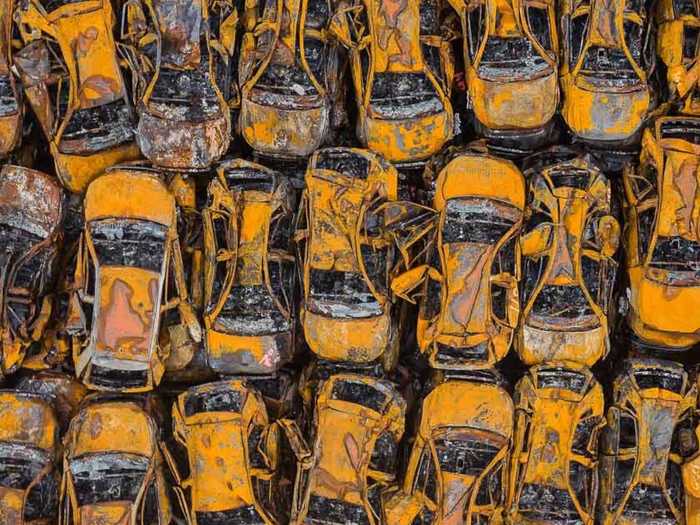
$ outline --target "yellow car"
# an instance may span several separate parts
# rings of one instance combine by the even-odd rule
[[[518,294],[518,278],[520,259],[517,239],[522,223],[525,201],[525,181],[522,174],[512,162],[475,150],[453,157],[439,173],[435,182],[433,233],[425,257],[428,263],[414,267],[393,280],[392,289],[397,295],[411,300],[410,292],[416,290],[422,298],[417,323],[417,337],[420,350],[427,355],[431,367],[441,369],[484,368],[504,358],[510,348],[519,313]]]
[[[239,65],[239,80],[241,88],[241,103],[239,126],[241,135],[254,150],[268,157],[281,158],[307,157],[331,138],[335,121],[342,102],[342,60],[338,43],[329,36],[329,25],[334,3],[329,0],[306,2],[298,0],[254,0],[247,3],[242,23],[244,32],[241,43]]]
[[[380,157],[366,150],[347,148],[326,148],[318,151],[310,158],[305,178],[306,185],[299,211],[299,220],[296,236],[301,254],[299,264],[302,269],[303,295],[300,314],[307,344],[314,353],[322,359],[360,363],[369,363],[392,353],[397,342],[396,326],[392,316],[392,302],[388,272],[393,264],[393,243],[385,230],[386,214],[381,205],[397,200],[398,176],[396,169]]]
[[[60,480],[57,466],[60,442],[59,437],[59,425],[50,403],[35,394],[6,391],[0,391],[0,522],[4,525],[51,525],[57,523]]]
[[[669,98],[679,106],[683,114],[698,116],[700,112],[700,95],[695,67],[700,49],[698,45],[700,38],[700,18],[697,6],[693,3],[676,0],[662,0],[657,3],[655,12],[657,28],[656,50],[658,56],[665,67]]]
[[[609,352],[609,314],[617,268],[615,256],[620,240],[620,225],[611,214],[612,187],[609,180],[588,155],[571,154],[570,158],[564,158],[563,148],[551,150],[552,158],[544,159],[524,173],[529,180],[529,197],[520,245],[522,253],[522,316],[518,331],[516,348],[522,361],[528,365],[550,361],[569,360],[591,366]]]
[[[439,151],[454,133],[454,116],[450,98],[454,67],[450,44],[441,27],[442,1],[417,0],[410,2],[396,2],[392,0],[354,0],[349,7],[338,11],[333,26],[336,37],[350,49],[350,67],[358,111],[356,130],[358,138],[363,145],[393,163],[410,165],[423,162]]]
[[[83,192],[90,181],[114,164],[139,158],[139,149],[134,141],[133,116],[113,34],[115,18],[111,3],[107,0],[81,0],[74,2],[58,2],[45,4],[39,0],[31,0],[18,5],[15,16],[25,48],[15,53],[15,65],[22,81],[25,95],[49,143],[57,174],[65,187],[72,192]]]
[[[86,399],[80,411],[72,421],[63,442],[65,447],[61,505],[61,523],[67,525],[127,525],[132,524],[157,525],[169,525],[173,518],[165,480],[164,463],[159,447],[160,434],[155,419],[144,407],[144,401],[137,396],[108,398],[92,397]]]
[[[21,87],[11,69],[13,65],[13,55],[16,50],[12,40],[15,3],[9,0],[5,5],[0,16],[0,156],[4,158],[19,145],[22,136],[24,109]]]
[[[256,523],[271,525],[282,522],[283,508],[276,497],[278,477],[278,430],[270,425],[262,395],[241,379],[199,385],[190,389],[180,395],[173,407],[173,423],[175,439],[186,449],[189,460],[189,476],[180,482],[180,488],[188,493],[187,504],[191,522],[199,524]]]
[[[699,208],[696,204],[696,187],[700,181],[700,152],[692,137],[700,132],[700,119],[689,117],[663,117],[656,120],[654,128],[645,130],[639,167],[628,166],[623,175],[626,204],[625,248],[629,283],[629,305],[628,322],[639,345],[677,350],[687,349],[700,341],[700,318],[690,314],[700,300],[700,277],[697,272],[700,247],[700,232],[697,227]]]
[[[224,94],[229,94],[238,14],[231,2],[202,0],[183,2],[156,0],[143,0],[142,4],[134,2],[127,3],[127,20],[130,30],[127,40],[132,41],[141,54],[139,72],[145,79],[137,88],[139,119],[136,136],[141,152],[156,165],[170,169],[184,170],[207,169],[225,153],[229,145],[231,135],[230,106]]]
[[[241,160],[229,160],[217,165],[216,176],[208,186],[208,203],[202,212],[204,235],[204,303],[205,348],[209,367],[220,374],[272,374],[291,359],[294,353],[295,303],[295,278],[294,255],[291,246],[294,222],[294,201],[293,190],[287,179],[278,173],[253,162]]]
[[[0,258],[1,285],[0,300],[0,378],[15,371],[22,365],[30,346],[39,344],[52,310],[52,304],[49,293],[53,283],[55,264],[60,237],[63,206],[63,193],[55,179],[41,172],[18,166],[6,164],[0,171],[0,236],[2,247]]]
[[[561,115],[574,136],[602,148],[634,145],[639,139],[639,135],[652,104],[649,76],[654,64],[649,52],[647,14],[644,2],[617,0],[609,2],[585,2],[578,0],[565,0],[561,7],[562,14],[563,50],[560,73],[563,101]]]
[[[166,311],[177,307],[183,325],[194,340],[201,339],[200,328],[189,303],[176,228],[175,198],[156,174],[137,166],[123,166],[113,168],[91,183],[86,193],[84,204],[84,230],[76,270],[78,315],[83,321],[84,343],[73,350],[76,375],[91,389],[139,392],[150,390],[159,383],[164,371],[164,354],[158,340],[161,318]],[[166,289],[166,282],[170,282],[174,290]]]
[[[533,366],[517,385],[514,400],[516,408],[515,431],[507,494],[507,522],[520,525],[566,525],[572,523],[593,525],[598,483],[597,459],[598,455],[598,434],[604,423],[604,407],[603,390],[589,369],[577,363],[553,362]]]
[[[396,480],[398,446],[404,431],[405,403],[392,384],[386,381],[354,374],[336,374],[321,383],[316,399],[310,446],[311,456],[298,466],[291,520],[291,525],[314,524],[339,525],[349,523],[372,525],[384,524],[381,500],[382,491]]]
[[[648,358],[627,360],[614,382],[613,403],[608,409],[606,429],[601,438],[600,463],[600,497],[598,522],[602,525],[685,524],[684,513],[686,495],[684,489],[685,459],[697,450],[698,445],[695,439],[695,410],[697,399],[697,387],[689,378],[682,365],[669,361]],[[698,522],[688,513],[688,525]],[[691,485],[697,486],[697,480],[691,480]]]
[[[386,525],[411,525],[415,523],[440,525],[454,523],[473,525],[484,523],[502,523],[505,490],[507,486],[508,461],[513,429],[514,408],[510,396],[497,382],[474,379],[453,379],[442,382],[433,388],[422,402],[420,421],[413,444],[407,470],[401,489],[387,498],[385,505]]]
[[[553,119],[559,105],[558,64],[559,45],[556,22],[555,2],[551,0],[527,0],[520,2],[509,0],[448,0],[460,16],[462,28],[466,84],[478,131],[500,149],[513,154],[525,153],[553,139]]]

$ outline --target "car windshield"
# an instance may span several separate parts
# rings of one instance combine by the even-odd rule
[[[133,454],[117,453],[105,453],[103,454],[93,454],[77,458],[70,462],[70,469],[74,484],[79,506],[118,501],[127,501],[134,502],[144,482],[149,463],[146,457]]]
[[[43,450],[24,444],[0,442],[0,487],[17,490],[26,490],[29,486],[37,477],[42,470],[49,461],[48,454]]]
[[[123,219],[103,219],[90,222],[89,228],[92,241],[98,261],[101,266],[121,266],[138,268],[155,272],[161,271],[164,258],[167,233],[167,227],[161,224],[145,220]]]
[[[465,242],[491,245],[497,243],[513,226],[521,214],[520,210],[512,206],[489,199],[474,198],[448,200],[445,210],[445,218],[442,230],[442,243],[452,243]]]

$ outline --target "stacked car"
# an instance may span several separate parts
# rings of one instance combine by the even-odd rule
[[[198,0],[7,0],[0,12],[0,460],[0,525],[260,525],[700,525],[700,418],[697,371],[700,319],[700,111],[699,107],[700,5],[690,0]]]

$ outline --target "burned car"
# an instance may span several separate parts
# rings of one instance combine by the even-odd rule
[[[15,371],[22,365],[29,348],[38,345],[52,311],[52,303],[49,293],[55,277],[55,262],[61,235],[61,225],[63,209],[63,193],[55,179],[41,172],[19,166],[5,165],[0,172],[0,238],[3,249],[0,255],[0,303],[2,307],[0,314],[0,378]]]
[[[366,363],[392,355],[398,342],[396,324],[393,318],[389,274],[393,264],[393,243],[385,230],[386,213],[381,205],[397,200],[398,172],[385,160],[369,151],[349,148],[326,148],[318,151],[311,157],[306,174],[306,187],[300,209],[296,237],[299,243],[303,288],[303,296],[300,313],[307,345],[321,359]]]
[[[483,523],[502,523],[507,483],[509,451],[513,430],[514,407],[510,395],[492,378],[474,376],[474,378],[452,379],[441,382],[428,393],[421,405],[421,415],[402,488],[388,498],[385,504],[386,521],[387,525],[412,524],[433,524],[462,523],[466,525],[475,525]]]
[[[142,4],[126,2],[126,23],[129,28],[128,39],[143,56],[137,59],[139,74],[144,80],[138,84],[138,100],[137,109],[139,116],[136,138],[143,154],[156,165],[164,168],[182,170],[207,169],[227,151],[231,136],[231,117],[228,97],[235,82],[232,77],[238,15],[233,2],[201,0],[184,2],[165,0],[142,0]]]
[[[527,0],[522,2],[491,0],[448,0],[460,16],[463,36],[464,58],[469,101],[472,106],[477,131],[488,139],[490,145],[505,155],[520,156],[555,139],[554,118],[559,104],[558,64],[559,45],[556,25],[555,2],[548,0]]]
[[[187,450],[190,473],[181,489],[188,489],[186,499],[191,522],[201,525],[217,525],[225,523],[274,525],[282,522],[280,514],[283,507],[276,497],[278,477],[278,428],[270,424],[262,396],[241,379],[206,384],[191,388],[179,396],[173,407],[173,422],[175,439]]]
[[[393,163],[408,164],[421,163],[438,151],[453,136],[454,118],[450,97],[454,68],[450,45],[441,26],[441,0],[421,0],[397,3],[390,0],[355,0],[335,16],[333,27],[335,37],[350,49],[350,66],[358,112],[357,121],[357,137],[364,146],[380,154]]]
[[[172,511],[165,480],[164,461],[159,448],[160,433],[155,419],[146,408],[144,400],[136,396],[130,398],[110,397],[101,398],[93,396],[86,399],[77,416],[73,419],[64,441],[65,445],[61,505],[62,523],[69,525],[111,525],[137,523],[147,525],[169,525],[172,519]]]
[[[689,378],[682,365],[668,361],[647,358],[625,360],[621,371],[614,381],[613,404],[608,408],[607,425],[601,437],[600,464],[600,494],[598,523],[604,524],[640,525],[644,524],[667,525],[684,523],[685,497],[683,477],[684,460],[699,450],[695,434],[695,408],[697,400],[697,387]]]
[[[57,174],[65,187],[72,192],[83,192],[90,181],[110,166],[125,161],[139,158],[139,150],[134,140],[133,115],[113,33],[115,17],[109,0],[83,0],[71,2],[60,0],[30,0],[17,5],[16,16],[25,47],[14,55],[14,62],[21,79],[25,95],[49,143]]]
[[[697,3],[684,0],[661,0],[656,5],[655,20],[657,27],[656,51],[661,63],[665,67],[668,96],[679,108],[683,114],[694,115],[700,115],[700,93],[695,68],[700,50],[700,11]]]
[[[518,284],[519,253],[517,244],[525,203],[525,181],[522,174],[512,162],[476,150],[453,157],[440,172],[435,183],[433,230],[425,256],[426,263],[417,265],[393,280],[391,289],[399,296],[411,300],[412,291],[421,296],[417,327],[417,336],[420,350],[427,355],[431,367],[442,369],[485,368],[502,359],[509,350],[519,315]]]
[[[520,525],[568,525],[573,523],[592,525],[598,488],[597,454],[599,433],[604,424],[604,407],[603,390],[589,369],[577,363],[552,362],[533,366],[518,383],[514,398],[516,410],[515,431],[509,479],[507,520]]]
[[[562,35],[563,57],[560,71],[561,87],[563,94],[562,116],[573,135],[591,146],[602,149],[623,149],[631,147],[639,140],[642,127],[653,104],[650,77],[654,63],[645,1],[615,0],[611,2],[580,0],[566,0],[562,5]]]
[[[6,391],[0,391],[0,522],[4,525],[48,525],[57,523],[60,479],[57,467],[59,448],[59,425],[52,407],[47,401],[35,394]]]
[[[0,157],[4,157],[17,147],[21,141],[23,126],[24,107],[21,87],[12,71],[14,49],[12,42],[15,2],[8,0],[3,6],[0,16]]]
[[[572,154],[567,158],[561,148],[543,154],[534,167],[525,171],[529,184],[528,202],[520,246],[522,254],[522,316],[518,331],[516,348],[522,361],[527,365],[558,360],[575,361],[590,366],[607,354],[609,347],[609,314],[613,305],[612,296],[618,264],[614,257],[619,245],[621,228],[613,214],[611,182],[588,155]]]
[[[341,66],[343,62],[338,43],[328,35],[333,3],[329,0],[310,0],[303,2],[292,0],[255,0],[247,10],[240,52],[239,73],[241,90],[240,133],[247,143],[257,152],[269,157],[282,158],[306,157],[329,140],[334,132],[334,126],[342,111],[343,94],[342,85],[343,74]]]
[[[242,160],[229,160],[217,165],[217,175],[208,186],[208,203],[202,213],[204,229],[204,319],[206,356],[211,369],[222,374],[273,374],[291,359],[294,353],[295,309],[295,278],[294,253],[291,245],[294,225],[294,199],[292,186],[283,175],[257,164]]]
[[[290,524],[294,525],[323,523],[330,525],[350,523],[372,525],[383,523],[381,496],[386,487],[396,480],[398,446],[404,431],[405,403],[392,384],[387,381],[354,374],[338,374],[332,376],[321,384],[316,398],[310,443],[311,457],[299,464]]]
[[[637,345],[678,350],[688,349],[700,341],[700,320],[694,315],[688,315],[700,301],[700,231],[698,227],[700,208],[697,203],[697,186],[700,180],[700,150],[696,142],[700,134],[700,119],[689,117],[663,117],[656,120],[654,128],[645,130],[639,167],[629,166],[623,173],[626,202],[625,248],[629,285],[628,295],[629,303],[628,322]]]
[[[176,226],[175,200],[159,177],[141,167],[124,165],[113,168],[90,184],[86,193],[84,204],[85,224],[76,271],[76,282],[80,283],[75,303],[81,310],[76,314],[82,321],[82,343],[74,348],[75,373],[89,388],[130,392],[148,391],[158,384],[164,371],[164,353],[159,341],[161,318],[167,311],[176,308],[186,332],[196,341],[201,340],[201,330],[188,299]],[[174,285],[171,291],[168,282]]]

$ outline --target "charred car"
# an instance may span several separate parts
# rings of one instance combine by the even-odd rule
[[[653,104],[650,77],[654,64],[653,49],[645,2],[628,0],[603,1],[599,0],[566,0],[561,7],[563,57],[560,72],[563,97],[562,115],[573,136],[596,148],[624,150],[638,143],[643,125]]]
[[[621,227],[613,214],[611,181],[597,167],[589,156],[572,154],[568,159],[561,149],[552,152],[552,158],[545,152],[537,164],[525,172],[529,182],[529,195],[520,246],[522,254],[522,315],[517,337],[517,351],[522,361],[528,365],[550,361],[569,360],[591,366],[609,352],[609,317],[618,262],[614,257],[620,242]]]
[[[421,405],[421,415],[402,488],[388,498],[385,504],[386,523],[390,525],[411,524],[433,524],[462,523],[466,525],[475,525],[483,523],[502,523],[507,483],[509,453],[513,429],[514,408],[510,395],[492,378],[474,376],[474,378],[452,379],[441,382],[428,393]]]
[[[5,165],[0,172],[0,263],[0,303],[3,307],[0,311],[0,377],[16,371],[23,361],[30,347],[38,346],[52,311],[52,303],[49,293],[55,277],[55,262],[61,237],[61,225],[63,209],[63,193],[56,181],[44,173],[18,166]]]
[[[376,525],[384,523],[381,496],[386,487],[395,482],[398,446],[404,431],[405,402],[390,382],[354,374],[337,374],[321,383],[316,399],[309,450],[311,455],[298,468],[290,523],[294,525],[323,523],[337,525],[349,523]]]
[[[138,166],[125,166],[113,168],[90,184],[85,197],[84,206],[85,224],[76,271],[76,281],[79,285],[75,303],[79,310],[74,316],[81,318],[81,330],[75,335],[83,337],[82,343],[74,348],[74,359],[77,376],[91,389],[131,392],[148,391],[160,382],[164,369],[164,352],[159,342],[159,330],[163,313],[176,308],[188,336],[196,341],[201,339],[200,328],[188,299],[176,227],[176,211],[174,198],[157,175]]]
[[[392,289],[399,296],[411,300],[413,291],[422,297],[417,324],[417,336],[420,350],[427,355],[431,367],[444,369],[485,368],[502,359],[509,350],[519,315],[518,288],[519,251],[517,241],[522,221],[525,202],[525,181],[522,174],[512,162],[494,157],[484,152],[472,151],[455,157],[440,171],[435,184],[433,230],[425,255],[426,264],[417,265],[393,280]]]
[[[146,404],[138,396],[130,398],[93,396],[85,400],[83,406],[71,423],[64,441],[65,446],[61,504],[62,523],[69,525],[117,525],[135,523],[147,525],[167,525],[171,523],[172,513],[165,480],[164,461],[159,448],[159,430],[155,419],[146,408]]]
[[[461,17],[467,89],[477,129],[497,151],[513,156],[519,156],[555,139],[554,118],[559,103],[558,66],[559,43],[556,27],[555,2],[550,1],[449,0]]]
[[[350,49],[350,65],[357,107],[357,137],[363,145],[394,163],[409,164],[422,162],[438,151],[453,136],[454,118],[450,98],[454,67],[450,44],[441,26],[442,1],[419,0],[399,3],[388,0],[355,0],[337,12],[333,26],[334,35]]]
[[[13,55],[16,50],[12,44],[15,2],[11,0],[5,0],[0,15],[0,157],[6,157],[21,141],[23,126],[24,107],[21,87],[12,71],[13,61]]]
[[[685,519],[684,460],[699,451],[695,433],[695,408],[697,400],[697,387],[689,378],[682,365],[668,361],[648,359],[628,359],[613,384],[613,402],[607,412],[607,425],[601,437],[600,464],[600,497],[598,522],[602,524],[640,525],[652,523],[660,525],[686,523]]]
[[[284,158],[307,157],[331,138],[336,121],[342,113],[343,92],[342,87],[343,71],[339,45],[328,35],[333,3],[329,0],[311,0],[304,2],[296,0],[255,0],[246,11],[240,54],[239,73],[241,89],[240,133],[247,143],[257,152],[269,157]]]
[[[589,369],[576,363],[553,362],[532,367],[517,385],[514,399],[516,410],[514,442],[510,467],[507,514],[509,522],[521,525],[568,525],[573,523],[592,525],[598,488],[598,435],[604,424],[604,407],[603,390]]]
[[[296,237],[299,242],[303,289],[303,296],[300,314],[306,339],[311,351],[324,360],[368,363],[383,357],[390,358],[398,342],[396,324],[392,317],[392,299],[389,279],[394,257],[393,244],[385,229],[386,210],[381,205],[397,200],[398,172],[385,160],[369,151],[349,148],[326,148],[318,151],[311,157],[306,174],[306,187],[299,213]]]
[[[225,523],[274,525],[281,522],[283,506],[277,497],[279,428],[270,424],[262,396],[244,380],[236,379],[193,387],[179,396],[173,408],[173,422],[175,439],[186,449],[189,462],[189,475],[180,482],[181,491],[188,493],[186,500],[191,521],[200,525],[216,525]]]
[[[688,315],[700,301],[700,207],[697,202],[697,186],[700,179],[700,150],[696,142],[700,134],[700,119],[689,117],[663,117],[656,120],[654,128],[645,130],[639,167],[628,166],[623,175],[626,200],[626,217],[625,242],[629,289],[628,293],[629,305],[628,322],[638,345],[676,350],[688,349],[700,341],[700,321],[695,315]]]
[[[698,91],[698,80],[694,71],[700,51],[700,11],[697,3],[683,0],[661,0],[656,5],[655,20],[657,27],[656,51],[661,63],[665,66],[667,87],[667,96],[678,106],[682,113],[696,116],[700,114],[700,91]]]
[[[134,139],[133,115],[113,33],[115,18],[111,3],[107,0],[83,0],[72,2],[60,0],[30,0],[17,5],[16,16],[21,36],[26,45],[14,55],[14,62],[21,79],[25,95],[49,143],[57,174],[65,187],[72,192],[83,192],[90,181],[110,166],[125,161],[139,158],[139,151]]]
[[[142,4],[127,1],[124,22],[129,28],[128,39],[142,55],[136,61],[138,72],[143,79],[138,85],[138,99],[137,109],[139,116],[136,138],[143,154],[156,165],[164,168],[182,170],[207,169],[227,151],[231,136],[231,111],[228,98],[236,84],[232,77],[238,14],[233,2],[201,0],[184,2],[164,0],[142,0]]]
[[[292,186],[281,174],[254,163],[242,160],[230,160],[217,165],[217,175],[208,186],[208,205],[203,210],[204,239],[205,341],[207,358],[210,368],[221,374],[267,374],[275,372],[292,358],[294,352],[295,306],[295,271],[292,243],[294,223],[294,199]]]
[[[50,403],[35,394],[4,391],[0,392],[0,523],[8,525],[49,525],[57,522],[58,512],[60,477],[57,467],[60,441],[58,420]]]

